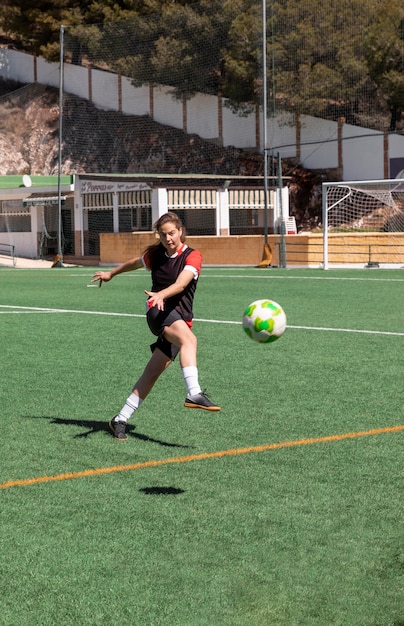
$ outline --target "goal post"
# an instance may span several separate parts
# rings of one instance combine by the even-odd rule
[[[322,184],[323,251],[323,266],[326,270],[333,266],[350,265],[362,267],[380,267],[380,265],[404,265],[404,179],[388,179],[382,180],[334,182],[326,182]]]

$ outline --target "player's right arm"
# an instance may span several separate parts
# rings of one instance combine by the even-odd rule
[[[123,263],[112,270],[107,272],[101,271],[97,271],[93,276],[91,282],[95,282],[99,281],[99,287],[101,287],[103,282],[107,282],[119,274],[126,272],[132,271],[144,267],[142,257],[137,257]]]

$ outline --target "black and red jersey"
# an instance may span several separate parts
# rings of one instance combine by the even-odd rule
[[[186,268],[194,272],[194,278],[187,286],[183,292],[165,300],[167,310],[171,309],[175,309],[180,313],[185,322],[191,322],[193,315],[193,303],[198,277],[201,271],[202,259],[200,252],[189,247],[184,243],[179,250],[173,256],[168,256],[165,249],[162,245],[154,252],[151,260],[146,253],[143,257],[143,262],[146,268],[150,270],[152,275],[152,284],[151,291],[158,292],[173,284],[176,280],[179,274]]]

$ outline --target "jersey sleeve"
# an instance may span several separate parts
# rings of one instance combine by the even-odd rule
[[[200,274],[202,265],[202,256],[199,250],[192,250],[188,256],[186,260],[186,264],[184,269],[190,270],[194,272],[195,280],[197,279]]]
[[[150,259],[146,252],[141,258],[143,265],[147,270],[151,270]]]

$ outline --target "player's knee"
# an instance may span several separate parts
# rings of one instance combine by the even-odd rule
[[[186,342],[185,340],[184,344],[196,351],[197,347],[197,338],[191,331],[188,335],[187,333]]]

